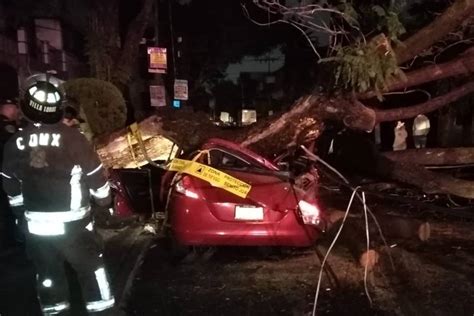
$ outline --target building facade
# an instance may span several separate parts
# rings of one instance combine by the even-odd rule
[[[63,44],[65,35],[60,20],[52,18],[34,18],[28,25],[28,27],[21,27],[15,30],[7,29],[7,16],[0,9],[0,99],[16,99],[20,94],[21,88],[21,84],[28,77],[34,74],[39,73],[51,72],[63,80],[84,75],[87,70],[86,66],[76,58],[74,54],[65,50]]]

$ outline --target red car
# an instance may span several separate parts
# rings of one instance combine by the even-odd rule
[[[244,246],[287,246],[304,247],[312,245],[322,230],[324,219],[315,197],[294,187],[288,174],[282,171],[272,162],[235,143],[219,139],[211,139],[204,145],[197,161],[215,168],[251,185],[251,189],[245,199],[191,175],[168,172],[164,175],[161,196],[168,199],[168,208],[171,230],[174,238],[180,245],[195,246],[212,246],[221,245]],[[183,158],[191,160],[199,154],[195,153]]]

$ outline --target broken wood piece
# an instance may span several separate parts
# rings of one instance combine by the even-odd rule
[[[359,264],[363,267],[365,268],[366,264],[368,268],[368,271],[371,271],[376,264],[377,264],[379,260],[379,256],[378,252],[373,249],[368,249],[370,250],[363,252],[359,259]]]
[[[364,267],[367,265],[368,272],[372,270],[378,262],[379,258],[378,252],[374,249],[367,249],[366,238],[366,234],[363,228],[358,221],[356,222],[351,218],[346,221],[339,237],[341,243],[349,252],[353,257],[357,263]],[[330,210],[328,213],[328,234],[329,238],[333,238],[340,225],[345,214],[345,212],[334,210]]]
[[[430,237],[430,224],[416,219],[402,217],[391,215],[376,215],[377,219],[380,225],[382,231],[385,236],[389,237],[407,239],[416,238],[422,241],[427,241]]]
[[[377,214],[376,217],[384,236],[405,239],[416,238],[422,241],[427,241],[430,237],[431,233],[430,224],[416,219],[409,218],[391,215],[383,215]],[[328,210],[328,221],[333,224],[340,220],[344,217],[344,212],[337,210]],[[362,227],[363,223],[359,220],[361,216],[349,215],[358,218],[357,223]],[[370,226],[371,234],[378,233],[373,227]]]
[[[461,223],[431,223],[431,237],[435,239],[442,238],[456,239],[465,240],[470,240],[474,241],[474,224],[470,223],[471,224]]]

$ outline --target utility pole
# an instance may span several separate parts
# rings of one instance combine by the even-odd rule
[[[152,73],[151,78],[148,82],[148,87],[150,98],[150,104],[152,107],[159,106],[165,106],[171,102],[167,96],[166,98],[166,88],[164,84],[164,79],[161,72],[153,71],[150,70],[152,60],[152,56],[153,52],[148,51],[149,57],[148,73]],[[153,42],[152,47],[159,47],[160,32],[159,19],[159,10],[160,0],[155,0],[155,4],[153,14],[154,31]]]
[[[159,47],[159,8],[160,0],[155,0],[154,15],[154,45],[155,47]],[[163,83],[163,79],[162,74],[158,73],[154,73],[154,81],[158,84],[162,85]]]

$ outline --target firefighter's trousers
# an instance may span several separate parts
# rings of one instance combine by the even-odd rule
[[[102,249],[93,230],[91,222],[89,218],[66,223],[63,234],[48,236],[46,231],[40,235],[27,232],[26,241],[27,251],[36,266],[37,272],[37,283],[40,300],[43,312],[47,315],[59,314],[70,308],[69,295],[71,286],[68,282],[65,267],[69,266],[75,273],[81,289],[84,306],[88,313],[100,312],[112,308],[115,302],[112,293],[102,257]]]

